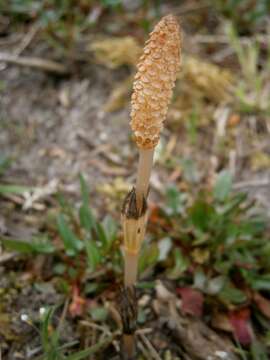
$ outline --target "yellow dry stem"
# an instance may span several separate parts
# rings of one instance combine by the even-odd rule
[[[180,65],[180,48],[181,42],[179,25],[175,17],[170,14],[161,19],[161,21],[156,25],[147,42],[142,55],[137,66],[138,70],[135,79],[133,87],[131,117],[131,127],[134,133],[134,138],[138,147],[142,149],[152,149],[157,145],[162,127],[166,116],[168,107],[172,94],[172,90],[175,84],[176,75]]]
[[[124,236],[124,251],[132,254],[137,255],[138,254],[145,235],[145,229],[146,225],[147,217],[146,213],[145,213],[137,219],[131,219],[133,218],[128,219],[126,216],[122,215],[122,221]]]

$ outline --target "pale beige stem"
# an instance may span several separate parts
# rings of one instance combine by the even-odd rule
[[[140,149],[139,152],[139,160],[137,176],[136,187],[136,197],[137,207],[139,211],[142,209],[143,201],[143,197],[147,197],[151,172],[153,163],[154,149],[155,148],[151,149]]]
[[[41,58],[31,57],[25,57],[27,56],[21,57],[17,56],[17,55],[5,53],[0,52],[0,62],[9,63],[17,65],[35,68],[49,72],[50,72],[62,75],[68,73],[68,69],[62,64],[54,61]]]
[[[134,286],[137,280],[138,263],[139,253],[133,253],[126,250],[125,249],[125,254],[124,258],[125,262],[124,281],[125,287]]]

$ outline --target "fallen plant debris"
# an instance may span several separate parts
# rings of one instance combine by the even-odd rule
[[[60,75],[64,75],[68,73],[69,71],[64,65],[51,60],[46,60],[41,58],[27,57],[23,57],[15,55],[3,53],[0,53],[0,62],[6,63],[33,68],[35,68],[48,72],[54,73]]]
[[[130,36],[119,38],[107,38],[96,40],[90,44],[89,49],[90,51],[94,52],[95,57],[98,62],[113,69],[123,65],[128,65],[136,63],[141,52],[141,50],[135,39]]]

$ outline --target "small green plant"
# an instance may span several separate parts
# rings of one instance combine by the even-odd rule
[[[90,20],[89,13],[97,6],[96,2],[80,0],[81,1],[65,0],[12,0],[10,1],[0,0],[0,12],[10,17],[11,23],[15,24],[24,22],[35,21],[36,25],[43,31],[43,35],[49,44],[63,52],[67,49],[71,48],[79,37],[82,32],[92,27],[96,23]],[[99,6],[105,9],[116,9],[121,8],[122,0],[99,0]]]
[[[80,351],[72,351],[71,349],[77,346],[79,341],[74,341],[63,344],[61,340],[61,335],[63,324],[63,319],[62,317],[55,328],[53,321],[54,316],[56,307],[49,307],[44,309],[43,313],[41,315],[39,332],[41,341],[42,351],[42,355],[35,360],[80,360],[88,358],[96,353],[110,344],[116,334],[109,335],[98,342],[93,346]]]
[[[174,239],[174,243],[179,246],[173,251],[174,267],[168,270],[168,276],[181,282],[186,281],[206,293],[217,296],[225,303],[245,303],[247,299],[247,289],[254,291],[270,291],[270,273],[269,258],[270,252],[269,237],[266,232],[267,224],[266,219],[257,211],[252,201],[248,200],[246,194],[238,193],[232,193],[232,178],[228,172],[223,172],[218,177],[212,192],[200,192],[195,199],[188,198],[177,212],[174,197],[169,196],[167,206],[162,210],[162,214],[166,217]],[[194,268],[190,274],[190,264]],[[178,198],[184,197],[179,193]]]
[[[56,308],[50,307],[52,308],[46,308],[44,312],[41,316],[40,328],[40,332],[41,342],[44,354],[42,358],[49,360],[55,360],[57,359],[62,360],[63,358],[59,341],[60,339],[60,333],[58,327],[56,330],[52,325],[52,318]]]
[[[211,3],[216,6],[219,12],[220,12],[231,21],[237,29],[239,34],[244,34],[249,33],[254,30],[265,20],[270,10],[270,4],[268,0],[261,0],[257,1],[247,0],[212,0]]]
[[[32,319],[29,318],[28,315],[24,314],[21,316],[21,320],[25,322],[32,327],[36,331],[37,331],[40,337],[42,355],[38,356],[35,360],[66,360],[70,358],[64,355],[64,353],[77,344],[77,341],[69,342],[71,343],[61,344],[61,333],[64,317],[60,320],[57,327],[55,327],[54,322],[56,307],[40,308],[40,316],[38,322],[34,324]]]
[[[77,211],[61,196],[59,196],[59,201],[61,208],[61,212],[57,218],[57,228],[63,243],[65,252],[70,258],[74,258],[83,253],[86,253],[87,264],[90,271],[94,271],[101,266],[110,267],[116,271],[120,271],[121,257],[119,247],[116,242],[118,228],[116,223],[110,215],[106,216],[101,222],[97,220],[92,210],[89,205],[89,200],[90,196],[88,187],[82,175],[80,175],[80,183],[81,187],[82,203]]]
[[[12,162],[11,158],[2,156],[0,156],[0,176],[4,174],[5,172],[10,166]]]
[[[159,230],[155,225],[156,239],[169,234],[170,238],[166,238],[168,254],[159,267],[159,272],[164,267],[167,277],[174,280],[180,295],[188,293],[192,303],[192,295],[195,303],[205,304],[204,311],[210,312],[211,318],[215,318],[215,313],[221,313],[231,326],[235,339],[243,358],[260,359],[266,359],[267,334],[265,339],[257,339],[251,333],[250,326],[256,334],[256,330],[269,332],[269,314],[265,311],[269,306],[270,280],[270,266],[269,262],[270,248],[270,241],[267,221],[254,202],[248,198],[246,194],[233,192],[232,185],[232,178],[229,172],[223,171],[218,176],[213,189],[202,190],[194,197],[190,194],[180,192],[175,186],[168,189],[166,206],[156,210],[150,217],[150,225],[159,223]],[[203,310],[199,310],[196,316],[203,316]],[[248,337],[243,339],[241,333],[242,329]],[[240,345],[245,345],[244,351]],[[242,326],[240,331],[238,326]]]
[[[84,177],[80,174],[81,203],[78,209],[72,204],[61,194],[57,196],[60,207],[60,211],[56,215],[48,216],[49,230],[47,233],[40,233],[28,239],[19,239],[7,237],[1,237],[0,240],[5,249],[27,255],[47,254],[55,257],[54,274],[63,277],[67,274],[72,283],[76,277],[85,272],[91,273],[100,270],[104,273],[113,272],[119,275],[122,271],[122,257],[119,245],[119,228],[117,223],[112,216],[107,215],[100,222],[95,215],[93,209],[89,206],[90,192]],[[151,245],[152,253],[152,262],[148,260],[145,252],[150,253],[147,246],[142,251],[142,257],[140,261],[140,271],[142,272],[154,266],[158,259],[158,247],[155,245]],[[0,185],[0,194],[21,194],[30,189],[28,187],[13,185]],[[91,294],[95,291],[104,287],[101,283],[93,283],[85,285],[85,294]],[[60,237],[61,242],[52,240]]]
[[[80,278],[81,274],[90,273],[100,270],[105,274],[112,272],[117,274],[121,274],[122,257],[119,245],[118,234],[118,226],[115,220],[109,215],[105,216],[102,221],[98,221],[89,205],[89,190],[82,174],[80,180],[82,199],[81,204],[78,209],[68,201],[59,193],[58,198],[60,206],[60,211],[57,216],[48,216],[48,221],[50,229],[47,233],[40,233],[29,239],[18,239],[2,236],[0,239],[2,245],[8,250],[13,251],[27,255],[34,254],[45,254],[54,256],[55,262],[53,269],[55,275],[60,275],[65,284],[63,290],[69,288],[70,283],[74,284]],[[7,185],[0,185],[0,193],[7,194],[27,191],[26,187],[22,187]],[[89,289],[89,284],[86,283],[85,288],[86,293],[90,293],[94,290]],[[98,288],[103,288],[102,284],[96,284]],[[63,280],[67,277],[67,283]],[[57,241],[60,237],[61,241]]]
[[[242,79],[238,84],[235,92],[240,104],[240,111],[244,113],[261,113],[266,115],[270,114],[269,100],[270,102],[269,93],[267,90],[268,78],[270,59],[270,52],[268,49],[265,59],[261,59],[261,52],[260,45],[255,36],[244,43],[242,42],[233,25],[230,22],[227,27],[227,32],[231,45],[234,50],[242,72]],[[261,67],[262,62],[263,66]]]
[[[25,254],[51,254],[55,252],[55,248],[46,235],[40,235],[38,236],[33,237],[29,240],[25,240],[21,239],[20,240],[8,238],[0,238],[0,240],[4,247],[9,250],[14,251]]]

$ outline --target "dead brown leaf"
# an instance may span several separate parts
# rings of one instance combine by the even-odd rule
[[[211,323],[211,324],[213,327],[214,328],[224,331],[232,333],[234,331],[230,322],[227,314],[220,312],[214,312],[212,316]]]
[[[257,306],[263,315],[269,319],[270,319],[270,301],[264,297],[260,294],[255,292],[253,298]]]
[[[251,164],[252,170],[256,171],[259,170],[270,167],[270,156],[264,152],[260,151],[256,151],[258,152],[253,153],[251,159]]]

